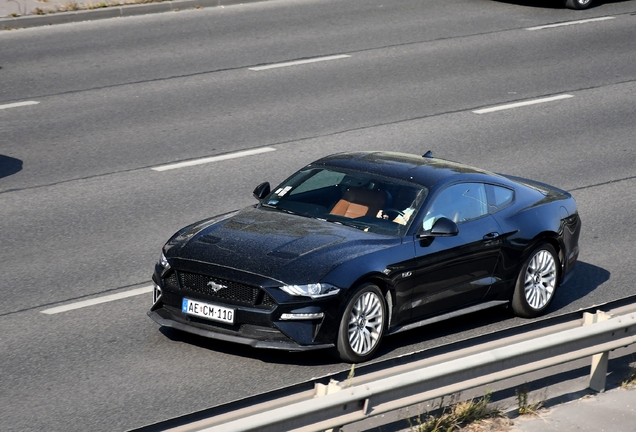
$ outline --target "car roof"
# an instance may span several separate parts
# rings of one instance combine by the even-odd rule
[[[330,155],[310,164],[310,166],[329,166],[371,173],[417,183],[430,189],[458,181],[468,181],[495,182],[510,185],[510,181],[501,176],[491,172],[466,165],[441,159],[410,154],[391,152],[375,151],[371,152],[349,152]]]

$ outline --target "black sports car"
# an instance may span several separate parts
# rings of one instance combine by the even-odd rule
[[[256,205],[195,223],[177,232],[164,246],[160,261],[155,265],[153,305],[148,314],[156,323],[199,335],[259,347],[294,351],[333,347],[346,362],[362,362],[372,357],[384,336],[419,327],[429,323],[510,302],[513,311],[521,317],[534,317],[547,310],[557,287],[570,277],[579,253],[578,242],[581,224],[574,198],[565,191],[533,181],[493,173],[433,157],[383,152],[361,152],[330,155],[304,167],[271,191],[268,182],[255,187]]]

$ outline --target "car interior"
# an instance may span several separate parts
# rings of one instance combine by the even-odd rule
[[[330,214],[342,216],[350,218],[358,218],[364,216],[375,216],[384,206],[387,200],[387,195],[386,191],[357,188],[349,188],[342,197],[331,210]]]

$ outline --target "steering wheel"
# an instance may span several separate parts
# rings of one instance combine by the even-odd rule
[[[382,210],[383,214],[392,213],[394,213],[394,215],[389,215],[389,219],[392,220],[399,216],[401,216],[404,220],[405,218],[405,213],[397,209],[393,208],[387,208]]]

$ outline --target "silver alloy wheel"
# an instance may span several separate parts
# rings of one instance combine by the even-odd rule
[[[524,286],[525,297],[529,306],[536,310],[541,309],[547,305],[552,297],[556,287],[556,278],[557,274],[556,265],[553,255],[549,251],[542,249],[535,254],[529,262],[526,270]]]
[[[383,306],[382,301],[375,292],[366,292],[357,298],[349,316],[348,329],[348,338],[349,344],[354,353],[361,356],[366,354],[372,351],[378,343],[383,331]]]

